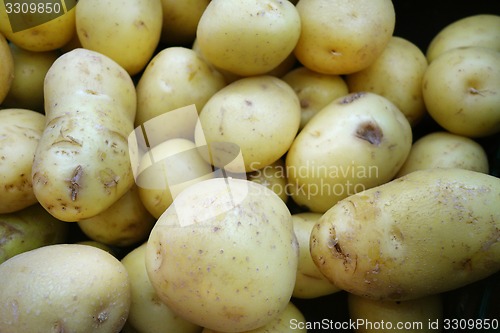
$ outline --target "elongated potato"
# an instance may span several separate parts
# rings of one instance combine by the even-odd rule
[[[314,261],[322,273],[339,287],[357,295],[380,300],[408,300],[452,290],[489,276],[500,269],[500,211],[497,206],[500,201],[500,178],[464,169],[437,169],[418,170],[388,183],[351,196],[339,202],[322,216],[311,233],[311,253]]]
[[[136,108],[136,99],[135,88],[131,79],[125,70],[109,58],[96,52],[84,49],[76,49],[59,57],[47,73],[44,89],[45,99],[46,125],[35,154],[32,171],[33,189],[38,201],[55,217],[64,221],[76,221],[96,215],[108,208],[130,189],[134,182],[129,155],[127,136],[132,132]]]

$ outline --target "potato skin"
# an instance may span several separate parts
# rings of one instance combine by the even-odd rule
[[[454,289],[484,278],[500,270],[500,212],[497,205],[500,199],[500,179],[482,173],[461,169],[428,169],[414,172],[388,183],[351,196],[341,201],[324,214],[313,230],[311,236],[311,253],[314,261],[322,273],[340,288],[357,295],[379,300],[404,300],[413,299]]]
[[[84,49],[76,49],[59,57],[48,71],[44,85],[46,120],[46,125],[36,151],[32,170],[33,190],[39,202],[55,217],[64,221],[76,221],[96,215],[109,207],[131,188],[134,182],[129,155],[127,136],[132,132],[136,108],[136,94],[132,80],[125,70],[109,58],[96,52]]]
[[[6,39],[0,32],[0,59],[3,59],[0,63],[0,104],[3,102],[9,91],[13,81],[14,77],[14,62],[12,54]]]

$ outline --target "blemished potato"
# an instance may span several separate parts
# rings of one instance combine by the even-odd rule
[[[63,55],[56,60],[47,73],[44,86],[46,126],[35,152],[32,171],[33,190],[38,201],[52,214],[58,219],[71,222],[95,216],[108,208],[130,189],[135,182],[130,162],[127,136],[134,130],[133,125],[136,109],[136,97],[135,88],[131,78],[124,69],[111,59],[94,51],[83,49],[76,49]]]
[[[2,190],[0,193],[0,214],[14,212],[20,210],[36,203],[37,202],[32,185],[31,173],[34,155],[45,126],[45,116],[32,110],[22,109],[2,109],[0,112],[0,187]]]
[[[290,302],[280,316],[279,316],[269,323],[261,327],[248,331],[244,331],[240,333],[306,333],[307,329],[302,324],[306,322],[304,316],[298,308],[294,304]],[[210,329],[204,328],[201,333],[225,333],[223,332],[217,331]]]
[[[160,300],[148,277],[145,264],[146,246],[146,242],[128,253],[121,261],[128,273],[131,287],[131,304],[127,324],[141,333],[197,333],[201,332],[202,328],[180,317],[175,313],[165,304]]]
[[[271,76],[264,75],[244,78],[227,85],[212,96],[201,110],[195,132],[195,142],[198,147],[208,145],[210,151],[217,152],[212,159],[215,166],[220,167],[226,165],[219,160],[218,152],[224,157],[227,149],[225,146],[217,147],[219,143],[229,142],[239,146],[244,162],[244,169],[248,172],[255,171],[273,163],[284,155],[292,143],[298,131],[300,123],[300,103],[298,97],[290,86],[281,79]]]
[[[162,7],[161,0],[114,1],[108,0],[80,0],[76,8],[76,30],[81,44],[84,48],[96,51],[109,57],[119,64],[131,75],[135,75],[146,67],[159,43],[163,21],[162,20]]]
[[[324,214],[311,233],[311,254],[320,271],[337,286],[356,295],[378,300],[410,300],[455,289],[487,277],[500,270],[500,212],[497,207],[500,197],[500,179],[483,173],[462,169],[446,169],[437,168],[416,171],[385,184],[353,195],[339,202]]]
[[[341,76],[322,74],[312,71],[305,67],[301,66],[290,71],[281,78],[293,88],[300,100],[301,112],[301,118],[300,129],[302,129],[309,120],[319,111],[329,103],[337,98],[347,95],[349,91],[347,84]]]
[[[161,0],[163,14],[161,40],[164,43],[168,45],[183,45],[185,46],[193,43],[195,39],[198,23],[210,0],[185,0],[181,1],[173,0]]]
[[[309,299],[332,294],[341,290],[328,280],[319,270],[313,261],[310,252],[310,238],[312,230],[323,214],[307,212],[292,214],[292,218],[295,234],[299,244],[299,259],[293,297],[300,298]]]
[[[160,299],[178,315],[200,326],[225,332],[238,332],[255,329],[271,322],[283,312],[292,297],[298,261],[298,244],[294,233],[290,212],[285,204],[274,192],[259,184],[246,180],[230,178],[216,178],[197,183],[186,189],[177,196],[173,203],[160,218],[151,232],[146,251],[146,267],[149,278]]]
[[[301,34],[294,51],[297,58],[304,66],[319,73],[340,75],[353,73],[369,66],[383,51],[392,36],[395,26],[395,11],[391,0],[302,0],[297,3],[296,7],[301,19]]]
[[[26,332],[65,332],[86,333],[90,332],[119,333],[127,318],[130,305],[130,286],[126,269],[117,259],[107,252],[90,246],[75,244],[59,244],[46,246],[20,254],[11,258],[0,265],[0,299],[4,300],[0,303],[0,331],[5,333]]]
[[[465,47],[463,48],[456,48],[442,54],[430,63],[424,75],[423,82],[423,95],[425,104],[430,115],[439,125],[449,132],[473,138],[488,136],[500,132],[500,52],[488,48],[478,47]]]
[[[277,194],[285,203],[288,201],[287,184],[286,171],[285,164],[283,159],[280,159],[275,162],[261,169],[255,171],[248,174],[248,180],[258,183],[267,187]]]
[[[1,105],[10,90],[14,77],[14,62],[12,54],[6,39],[0,32],[0,59],[3,59],[0,62],[0,103]]]
[[[364,69],[346,76],[345,80],[347,83],[350,92],[363,91],[373,92],[385,97],[395,104],[401,112],[405,115],[412,126],[414,126],[422,119],[426,112],[424,101],[422,94],[422,80],[427,67],[427,61],[423,52],[414,44],[408,40],[397,36],[393,36],[382,53],[371,65]]]
[[[411,126],[402,112],[387,99],[377,94],[367,92],[351,93],[335,100],[321,110],[311,119],[297,136],[287,153],[286,164],[288,184],[292,199],[298,204],[313,212],[324,213],[338,201],[350,195],[387,182],[395,176],[406,159],[411,149],[412,137]]]
[[[22,108],[36,111],[42,113],[44,112],[44,96],[43,87],[45,75],[53,63],[61,54],[57,51],[37,52],[25,50],[18,47],[14,44],[10,44],[10,46],[14,62],[14,78],[8,94],[5,98],[3,105],[12,108]]]
[[[13,213],[4,214],[0,214],[0,264],[12,257],[18,254],[44,246],[61,243],[65,243],[68,239],[68,224],[56,219],[51,215],[39,204],[34,205]]]
[[[183,117],[176,117],[169,127],[163,126],[156,131],[162,133],[157,135],[148,131],[148,136],[153,135],[160,137],[154,140],[161,142],[168,139],[180,137],[188,139],[193,139],[197,115],[213,94],[223,88],[226,84],[222,75],[198,56],[196,52],[184,47],[170,47],[162,50],[149,62],[137,85],[137,97],[138,103],[135,124],[139,126],[150,120],[167,112],[194,104],[197,111],[193,117],[188,114]],[[169,116],[175,117],[173,113]]]
[[[442,131],[430,133],[420,138],[413,143],[410,153],[396,176],[399,177],[417,170],[432,168],[461,168],[478,172],[489,173],[488,157],[483,147],[478,143],[470,138]]]
[[[197,29],[197,41],[199,49],[206,59],[217,67],[242,76],[263,75],[276,67],[288,57],[295,47],[301,31],[301,21],[295,6],[288,1],[270,0],[244,1],[236,0],[212,0],[208,5],[200,18]]]
[[[491,14],[479,14],[462,18],[451,23],[445,27],[434,36],[427,48],[426,56],[429,63],[443,53],[454,48],[476,46],[490,48],[500,52],[500,16]]]
[[[30,51],[39,52],[51,51],[59,49],[72,39],[76,33],[75,24],[75,9],[74,7],[63,14],[49,21],[27,29],[17,31],[16,26],[12,27],[9,18],[7,14],[4,0],[0,0],[0,33],[4,35],[7,39],[19,47]],[[32,13],[29,11],[23,14],[23,22],[37,21],[37,15],[39,18],[40,13]]]
[[[91,239],[109,245],[123,247],[130,246],[146,240],[156,220],[144,206],[139,195],[138,186],[134,186],[109,208],[95,216],[78,221],[78,225],[85,235]]]
[[[354,332],[359,333],[367,333],[384,331],[407,332],[420,332],[429,333],[438,331],[442,328],[443,312],[443,300],[441,294],[427,296],[413,300],[401,301],[382,301],[374,300],[352,294],[348,294],[347,301],[350,320],[357,322]]]

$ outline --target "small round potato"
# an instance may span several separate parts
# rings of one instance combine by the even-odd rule
[[[10,90],[14,77],[14,62],[12,53],[6,40],[4,36],[0,32],[0,59],[2,59],[0,62],[0,103],[1,105]]]
[[[429,114],[436,122],[446,130],[453,133],[474,138],[488,136],[500,132],[500,52],[485,47],[466,47],[462,48],[456,48],[442,54],[430,63],[424,75],[423,82],[423,97]]]
[[[349,74],[366,68],[381,54],[392,36],[395,26],[395,11],[391,0],[300,0],[296,6],[300,16],[302,24],[301,34],[294,51],[297,58],[305,67],[317,72],[327,74]]]

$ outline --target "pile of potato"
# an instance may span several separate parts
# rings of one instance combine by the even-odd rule
[[[313,322],[296,303],[345,292],[347,319],[383,323],[422,322],[424,331],[435,329],[427,324],[436,321],[446,330],[442,295],[495,275],[500,269],[500,180],[493,173],[483,142],[497,142],[500,131],[500,16],[492,14],[471,15],[442,28],[424,52],[414,42],[394,35],[397,13],[391,0],[211,0],[147,0],[125,1],[83,0],[58,18],[16,33],[12,14],[31,21],[38,13],[14,13],[0,0],[0,287],[0,332],[178,332],[312,332]],[[498,327],[498,321],[475,321],[469,329],[488,324]],[[377,331],[361,325],[356,332]]]

